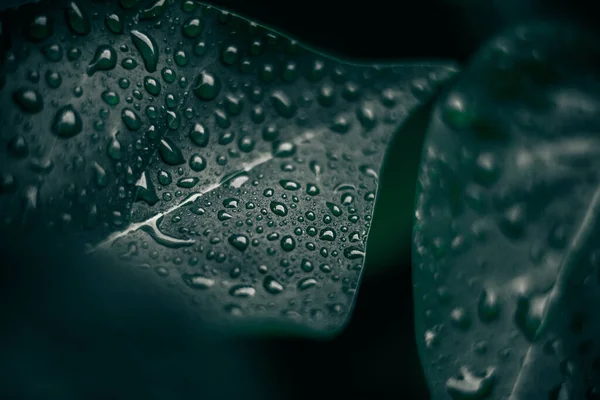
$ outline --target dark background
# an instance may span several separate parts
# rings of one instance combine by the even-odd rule
[[[414,191],[400,187],[395,154],[418,154],[427,120],[428,105],[414,117],[392,146],[380,183],[380,193],[370,243],[365,268],[365,274],[350,323],[341,335],[329,342],[292,338],[253,339],[217,344],[203,340],[206,333],[178,311],[176,304],[166,305],[146,295],[132,298],[124,294],[136,286],[135,276],[123,276],[123,271],[105,271],[83,276],[76,257],[36,257],[45,253],[45,244],[26,245],[21,249],[2,249],[3,266],[0,287],[1,314],[0,353],[0,392],[3,398],[58,398],[65,399],[94,398],[187,398],[302,399],[319,398],[342,399],[428,399],[428,395],[415,344],[410,276],[410,224]],[[598,22],[590,6],[583,1],[477,0],[375,0],[337,3],[321,0],[282,1],[278,0],[221,0],[211,2],[285,32],[316,48],[346,58],[370,60],[451,59],[466,63],[487,38],[514,22],[542,16],[569,19],[593,26]],[[403,176],[416,178],[417,156],[404,163]],[[397,223],[384,225],[382,215],[394,212]],[[55,288],[74,287],[69,293]],[[98,296],[107,299],[98,305]]]

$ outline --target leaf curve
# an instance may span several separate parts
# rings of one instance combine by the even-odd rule
[[[68,109],[66,128],[53,130],[61,157],[70,156],[74,149],[87,152],[79,164],[58,163],[43,180],[51,192],[38,198],[46,207],[44,221],[65,220],[72,226],[66,231],[89,238],[91,254],[99,250],[154,271],[147,278],[163,280],[192,301],[208,318],[234,324],[267,322],[314,333],[330,333],[340,329],[350,309],[360,274],[364,247],[376,193],[377,174],[389,139],[409,113],[430,96],[431,90],[456,70],[451,63],[409,64],[397,66],[352,65],[315,52],[282,35],[237,16],[194,1],[103,2],[83,1],[26,6],[5,17],[9,33],[18,40],[8,46],[3,103],[10,112],[4,119],[29,140],[47,140],[44,121],[49,121],[71,96],[66,90],[35,86],[39,84],[9,65],[44,66],[39,74],[48,75],[45,47],[61,39],[78,49],[80,61],[57,64],[65,84],[78,80],[83,94],[70,100],[81,119]],[[23,102],[37,96],[45,100],[42,109],[36,112],[15,106],[13,95],[27,79],[28,90],[38,89],[39,93],[26,93]],[[9,160],[0,166],[19,180],[38,182],[39,176],[22,165]],[[96,205],[95,214],[101,229],[90,234],[83,228],[90,204]],[[103,189],[86,190],[87,202],[67,197],[89,186],[90,177]],[[31,49],[26,60],[14,55],[20,43]],[[33,134],[24,127],[30,118],[37,118]],[[68,206],[78,212],[66,213],[64,197]],[[18,197],[6,196],[11,205]],[[19,38],[24,29],[29,39]],[[12,131],[5,140],[14,140]]]
[[[593,365],[598,363],[597,323],[589,308],[598,303],[595,250],[600,194],[596,161],[600,148],[596,132],[598,128],[599,49],[595,37],[588,32],[561,24],[534,23],[507,30],[485,46],[439,102],[432,116],[420,171],[414,237],[413,274],[418,343],[434,399],[531,399],[594,398],[600,387]]]

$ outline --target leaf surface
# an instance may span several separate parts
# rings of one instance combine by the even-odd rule
[[[414,240],[413,276],[418,340],[433,399],[581,399],[598,397],[598,376],[594,366],[598,364],[598,319],[593,313],[600,300],[597,264],[598,223],[600,207],[598,156],[600,152],[599,127],[599,49],[595,37],[574,27],[551,23],[533,23],[508,30],[486,45],[442,98],[432,116],[423,155],[419,179]]]
[[[227,12],[192,1],[124,1],[116,2],[90,1],[45,3],[25,6],[5,15],[6,57],[2,95],[4,129],[3,140],[9,152],[0,165],[7,183],[1,202],[11,230],[22,228],[27,215],[30,229],[62,227],[63,234],[85,235],[92,244],[90,252],[106,252],[148,270],[148,279],[165,280],[165,288],[185,297],[209,319],[224,323],[330,334],[340,329],[350,310],[359,281],[376,193],[379,169],[388,143],[405,118],[432,94],[433,89],[457,70],[451,63],[409,63],[405,65],[353,65],[319,54],[278,33]],[[42,170],[30,166],[40,158],[49,166]],[[14,142],[25,143],[28,151],[15,151]],[[56,72],[63,78],[59,86],[52,80]]]

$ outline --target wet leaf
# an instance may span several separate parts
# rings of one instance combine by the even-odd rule
[[[263,329],[281,329],[326,335],[340,330],[350,311],[361,273],[382,159],[391,137],[411,112],[428,99],[433,89],[457,70],[451,63],[413,63],[395,66],[351,65],[303,47],[295,41],[235,15],[191,1],[165,2],[92,2],[80,0],[76,8],[69,2],[28,6],[7,14],[3,99],[4,143],[25,139],[28,155],[1,159],[0,168],[13,182],[3,197],[13,232],[22,226],[24,212],[38,211],[31,228],[69,226],[62,232],[88,235],[92,253],[108,253],[132,265],[147,268],[149,278],[164,281],[165,290],[181,295],[209,321]],[[38,153],[55,164],[42,174],[28,166]],[[92,209],[98,230],[84,230]],[[18,210],[23,196],[28,200],[26,210]]]
[[[496,37],[483,48],[439,102],[431,119],[420,171],[414,237],[413,272],[418,340],[433,399],[591,399],[598,394],[599,323],[594,310],[600,305],[597,254],[600,202],[598,158],[600,151],[599,48],[595,37],[572,27],[547,22],[517,27]]]

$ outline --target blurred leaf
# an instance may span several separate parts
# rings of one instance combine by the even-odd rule
[[[599,49],[597,37],[572,27],[549,23],[537,23],[514,28],[496,37],[483,48],[439,102],[432,117],[420,172],[415,226],[413,272],[418,340],[433,399],[589,399],[597,397],[600,389],[597,372],[600,326],[594,310],[599,305],[598,270],[599,157],[600,153]]]
[[[52,235],[58,227],[67,244],[70,237],[83,237],[98,250],[148,270],[149,279],[163,280],[165,291],[185,298],[207,320],[266,332],[272,329],[329,335],[341,329],[350,311],[360,277],[382,159],[394,132],[418,105],[428,99],[434,87],[456,71],[451,63],[408,64],[395,66],[352,65],[315,52],[282,35],[237,16],[193,1],[109,2],[45,2],[6,13],[3,18],[4,82],[0,100],[5,128],[1,136],[7,152],[1,160],[3,204],[7,232],[25,228],[42,235]]]

